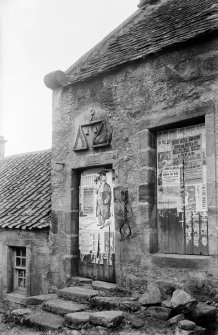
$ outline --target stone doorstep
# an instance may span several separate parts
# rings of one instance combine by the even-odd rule
[[[116,297],[118,296],[113,297],[109,297],[95,296],[97,297],[93,297],[90,302],[90,306],[93,308],[96,308],[100,310],[105,309],[110,310],[118,308],[119,309],[127,311],[137,311],[140,307],[138,300],[134,298],[128,297]]]
[[[70,278],[71,285],[75,285],[76,287],[76,285],[80,286],[87,285],[91,285],[93,281],[93,279],[89,278],[82,277],[76,276],[75,277],[71,277],[71,280]]]
[[[118,289],[117,288],[116,284],[108,282],[102,281],[93,281],[92,284],[93,289],[97,290],[101,290],[109,292],[114,292]]]
[[[24,318],[23,321],[24,324],[31,327],[36,327],[43,330],[56,330],[61,329],[64,323],[64,319],[62,316],[46,312],[42,311],[41,312],[37,312],[29,315]]]
[[[90,301],[91,299],[92,298],[100,294],[99,293],[99,292],[95,290],[88,288],[82,287],[76,286],[78,287],[67,287],[57,291],[57,293],[58,297],[66,299],[80,302],[85,303]]]
[[[92,313],[88,312],[80,312],[76,313],[70,313],[65,315],[64,320],[64,324],[68,327],[74,329],[81,329],[81,327],[85,324],[89,322],[90,314]]]
[[[43,295],[31,296],[27,298],[26,299],[26,305],[39,305],[43,303],[48,300],[55,299],[59,298],[58,297],[57,294],[47,294]]]
[[[56,299],[52,300],[49,300],[44,302],[42,308],[43,306],[43,309],[49,312],[61,315],[64,315],[70,313],[79,312],[85,310],[89,308],[89,305],[85,304],[79,304],[74,302],[61,299]]]
[[[97,325],[98,325],[109,328],[118,326],[122,321],[124,317],[123,312],[121,311],[103,311],[101,312],[95,312],[91,314],[89,319],[92,324]]]

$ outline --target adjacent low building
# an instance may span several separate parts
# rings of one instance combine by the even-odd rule
[[[26,296],[34,295],[48,292],[49,286],[50,252],[49,245],[49,234],[51,207],[51,155],[50,151],[41,151],[16,155],[7,157],[0,159],[0,300],[4,301],[19,303],[23,303]]]

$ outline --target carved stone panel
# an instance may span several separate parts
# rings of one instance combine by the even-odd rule
[[[96,121],[91,121],[88,123],[81,125],[78,130],[77,135],[74,146],[74,151],[78,151],[87,150],[90,148],[97,148],[102,147],[109,146],[111,141],[112,135],[110,131],[108,129],[106,120],[94,120]]]

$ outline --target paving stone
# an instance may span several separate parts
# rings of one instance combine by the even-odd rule
[[[198,327],[198,326],[193,330],[185,330],[178,327],[176,327],[175,331],[175,335],[206,335],[207,333],[206,329],[201,327]]]
[[[187,320],[182,320],[178,322],[178,326],[182,329],[187,330],[191,330],[195,329],[196,325],[193,321]]]
[[[40,329],[45,330],[57,330],[63,327],[64,319],[62,316],[46,312],[40,311],[42,312],[37,312],[29,315],[24,318],[24,324],[28,325],[29,326],[34,326]]]
[[[182,313],[186,313],[194,309],[194,308],[197,304],[198,303],[196,299],[192,298],[189,294],[182,290],[178,289],[173,292],[173,295],[171,299],[172,307]]]
[[[102,326],[110,328],[111,327],[115,327],[119,325],[122,321],[124,317],[123,312],[121,311],[103,311],[101,312],[96,312],[91,315],[90,316],[90,322],[93,324]]]
[[[57,298],[57,294],[48,294],[44,295],[41,295],[33,296],[26,298],[26,301],[25,301],[27,305],[37,305],[41,304],[45,301],[53,299],[56,299]]]
[[[146,291],[139,299],[139,303],[144,306],[154,305],[162,303],[161,302],[161,293],[158,286],[152,283],[149,283]]]
[[[184,320],[185,316],[184,318],[184,314],[179,314],[173,317],[168,320],[168,325],[171,326],[177,325],[179,321]]]
[[[18,317],[22,317],[30,314],[34,312],[30,309],[28,308],[23,308],[21,309],[17,309],[12,311],[11,314],[13,316]]]
[[[166,308],[167,307],[157,306],[147,307],[146,314],[147,314],[153,317],[163,320],[167,320],[169,319],[171,314],[172,314],[172,309]]]
[[[117,290],[117,288],[116,284],[102,281],[93,281],[92,284],[93,289],[97,290],[101,290],[106,291],[113,292]]]
[[[89,288],[83,287],[67,287],[57,291],[58,296],[66,299],[81,302],[89,302],[91,298],[96,296],[99,295],[99,292],[95,290]]]
[[[43,307],[44,310],[57,314],[64,315],[68,313],[78,312],[81,311],[85,310],[89,308],[89,305],[85,304],[81,304],[66,300],[60,299],[53,299],[55,300],[51,300],[44,302]]]
[[[72,313],[66,314],[64,318],[64,322],[66,326],[71,328],[74,329],[81,329],[81,327],[85,324],[89,322],[89,320],[91,313],[89,312],[78,312],[76,313]]]

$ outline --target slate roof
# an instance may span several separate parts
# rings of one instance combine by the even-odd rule
[[[69,75],[72,83],[86,80],[102,73],[116,69],[120,65],[137,60],[158,52],[166,47],[189,40],[201,35],[211,33],[218,29],[218,7],[217,0],[163,0],[163,3],[155,6],[145,7],[140,9],[92,49],[82,57],[64,73]]]
[[[51,154],[49,149],[48,151],[33,152],[6,157],[0,160],[0,228],[37,229],[48,228],[50,224],[51,202]]]

